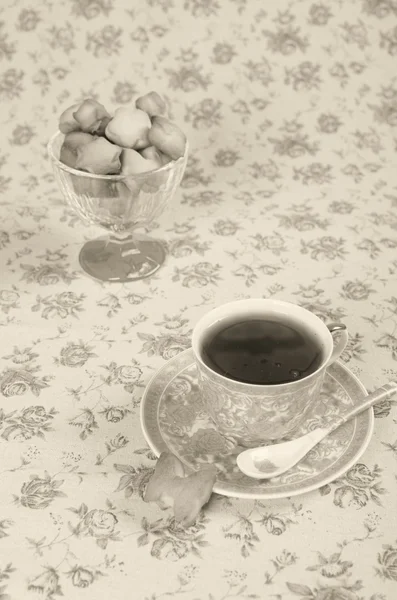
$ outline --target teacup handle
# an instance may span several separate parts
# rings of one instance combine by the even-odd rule
[[[337,332],[341,334],[337,342],[334,341],[334,348],[331,356],[327,364],[328,367],[335,362],[339,357],[346,347],[348,340],[348,334],[347,329],[345,325],[341,323],[332,323],[326,326],[332,335]]]

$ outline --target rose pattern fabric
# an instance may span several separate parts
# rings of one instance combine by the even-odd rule
[[[78,587],[85,588],[92,584],[94,580],[94,576],[92,572],[86,569],[82,568],[78,568],[74,570],[72,577],[72,582],[74,586]]]
[[[101,539],[113,533],[115,526],[118,522],[116,517],[112,513],[101,510],[92,510],[85,516],[84,521],[84,525],[87,529],[89,535]]]
[[[193,528],[181,530],[169,514],[141,501],[156,460],[141,431],[139,413],[145,385],[167,361],[190,347],[192,329],[200,316],[218,304],[245,297],[273,297],[299,303],[326,322],[345,321],[351,337],[341,359],[370,391],[397,376],[397,200],[395,160],[397,116],[397,9],[395,0],[281,0],[275,4],[258,0],[148,0],[144,3],[109,0],[39,0],[34,3],[17,0],[0,3],[0,97],[2,140],[0,152],[0,475],[0,599],[70,598],[91,600],[132,597],[155,600],[171,595],[194,600],[273,597],[279,600],[390,600],[396,597],[397,533],[395,519],[397,441],[395,431],[396,397],[375,406],[375,431],[366,453],[336,479],[305,495],[269,501],[214,496]],[[91,96],[111,109],[132,104],[137,96],[153,89],[164,95],[170,116],[187,132],[190,154],[185,176],[169,207],[146,232],[163,241],[168,260],[152,278],[128,285],[103,285],[86,277],[79,268],[78,253],[84,241],[102,235],[98,228],[86,226],[64,201],[52,173],[45,148],[63,108]],[[192,378],[171,381],[166,396],[169,439],[186,440],[187,430],[202,458],[229,456],[235,445],[215,431],[192,426],[205,409]],[[332,446],[320,459],[333,461]],[[307,429],[319,426],[314,418]]]
[[[29,482],[24,483],[21,489],[21,496],[20,501],[22,506],[33,509],[40,509],[47,508],[52,502],[54,498],[66,495],[58,489],[63,483],[63,480],[58,481],[54,480],[47,475],[41,479],[38,477],[32,475]]]
[[[8,369],[3,372],[0,382],[0,390],[3,396],[7,397],[23,395],[28,391],[31,391],[34,395],[39,396],[42,389],[46,388],[48,384],[45,378],[40,379],[34,376],[33,371],[22,369],[17,370],[15,369]]]

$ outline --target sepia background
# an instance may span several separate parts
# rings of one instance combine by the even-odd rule
[[[370,390],[397,377],[397,76],[397,5],[395,0],[280,0],[272,3],[253,0],[74,0],[2,1],[0,9],[0,116],[2,139],[0,150],[0,475],[0,599],[125,599],[155,600],[172,596],[194,600],[223,600],[235,597],[283,600],[394,600],[397,580],[396,471],[397,467],[396,401],[385,401],[375,408],[374,436],[359,461],[336,480],[303,495],[269,500],[231,498],[215,493],[195,526],[183,531],[173,520],[172,513],[142,502],[142,494],[156,462],[141,431],[139,413],[143,390],[157,370],[190,346],[192,327],[204,313],[222,302],[249,297],[277,298],[298,303],[328,322],[344,321],[351,337],[341,362]],[[54,178],[45,148],[63,109],[88,97],[99,99],[110,112],[152,89],[165,97],[170,116],[188,135],[190,154],[184,180],[166,211],[147,232],[166,244],[167,262],[152,278],[129,284],[103,284],[86,277],[79,267],[78,253],[84,241],[102,234],[83,223],[65,204]]]

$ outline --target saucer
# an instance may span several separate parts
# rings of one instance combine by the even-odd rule
[[[157,456],[163,451],[170,451],[180,459],[185,466],[186,473],[190,473],[208,463],[214,464],[219,469],[213,492],[230,497],[257,499],[285,498],[313,491],[343,475],[361,456],[370,442],[374,425],[374,415],[372,407],[337,429],[314,448],[292,469],[278,477],[268,480],[257,480],[244,475],[236,465],[236,456],[244,449],[232,440],[221,435],[207,414],[197,386],[197,373],[192,350],[188,349],[166,363],[153,377],[145,390],[141,404],[141,428],[150,447]],[[367,395],[364,385],[341,363],[334,363],[327,371],[320,397],[304,424],[292,437],[298,437],[334,418],[335,414],[342,414],[347,408],[358,404],[363,395]]]

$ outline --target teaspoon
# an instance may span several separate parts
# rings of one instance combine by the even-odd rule
[[[325,428],[318,428],[298,438],[286,442],[265,446],[248,449],[237,455],[237,465],[244,474],[257,479],[266,479],[278,476],[294,466],[314,447],[329,434],[351,419],[380,401],[393,395],[397,392],[397,383],[389,382],[363,398],[362,402],[341,416],[337,416],[332,424]]]

